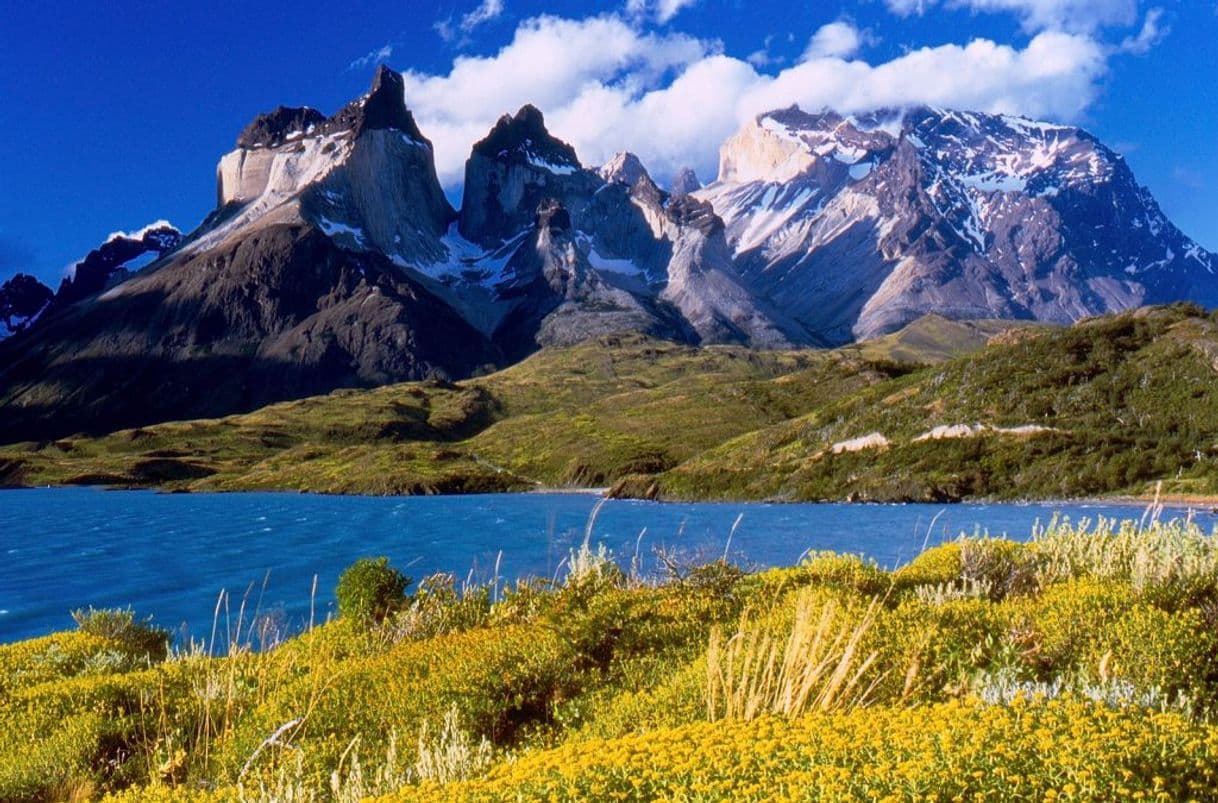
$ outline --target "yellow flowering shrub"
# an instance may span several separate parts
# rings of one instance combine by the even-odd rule
[[[100,669],[104,665],[97,659],[117,650],[118,645],[102,637],[78,631],[70,631],[0,646],[0,698],[15,691],[49,681],[71,677],[96,667]]]
[[[1218,781],[1218,729],[1171,714],[1149,715],[1072,700],[1056,700],[1047,703],[989,707],[955,701],[928,707],[867,709],[833,715],[814,714],[791,720],[765,718],[748,722],[699,723],[599,741],[573,743],[499,764],[483,778],[448,785],[422,784],[381,799],[387,803],[462,801],[695,801],[990,800],[1017,801],[1142,799],[1147,800],[1213,799]]]
[[[898,588],[906,589],[926,585],[935,585],[952,582],[960,578],[962,570],[961,557],[961,545],[959,541],[952,541],[926,550],[912,561],[894,572],[891,579]]]

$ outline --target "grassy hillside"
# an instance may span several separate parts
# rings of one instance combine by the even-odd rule
[[[887,378],[859,356],[823,352],[775,353],[727,347],[699,349],[632,336],[606,338],[561,351],[543,352],[505,371],[457,385],[437,382],[409,383],[365,391],[346,390],[219,419],[162,424],[97,438],[80,437],[0,448],[0,481],[10,485],[89,484],[199,490],[283,489],[372,494],[518,490],[544,485],[606,484],[630,472],[663,470],[729,438],[801,414],[826,399]]]
[[[1218,494],[1218,384],[1218,323],[1196,307],[1176,306],[1096,319],[1063,329],[984,322],[953,322],[930,315],[895,335],[831,351],[757,352],[732,347],[692,348],[633,336],[609,337],[568,349],[543,352],[509,369],[463,383],[411,383],[364,391],[341,391],[222,419],[165,424],[98,437],[0,447],[0,484],[97,484],[189,490],[273,489],[382,494],[521,490],[538,487],[613,486],[616,494],[670,499],[935,500],[1142,494],[1161,480],[1172,494]]]
[[[949,500],[971,497],[1014,498],[1056,498],[1118,493],[1144,493],[1159,480],[1170,493],[1214,494],[1218,486],[1218,328],[1213,317],[1191,307],[1149,309],[1082,322],[1072,328],[1007,334],[979,352],[878,383],[818,407],[804,415],[743,435],[656,476],[628,478],[618,492],[677,498]]]
[[[257,653],[245,647],[250,635],[166,654],[156,631],[129,614],[82,613],[78,630],[0,647],[0,800],[217,801],[350,801],[382,795],[386,801],[767,800],[988,799],[1001,800],[1218,799],[1218,554],[1214,539],[1183,523],[1100,525],[1054,526],[1028,544],[967,538],[935,548],[891,574],[855,556],[819,554],[794,567],[748,575],[727,564],[676,567],[666,578],[633,578],[590,547],[570,556],[568,575],[556,584],[455,588],[451,577],[431,577],[403,592],[396,569],[369,561],[345,573],[338,592],[342,617]]]

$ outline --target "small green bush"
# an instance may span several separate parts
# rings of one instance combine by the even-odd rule
[[[132,609],[97,609],[91,608],[74,610],[71,614],[80,631],[93,636],[104,638],[116,643],[123,651],[135,657],[158,663],[167,656],[170,635],[167,630],[153,625],[150,617],[138,621]]]
[[[339,579],[335,592],[340,615],[366,625],[380,622],[402,605],[406,589],[413,580],[390,566],[386,556],[374,558],[361,558],[344,570]]]

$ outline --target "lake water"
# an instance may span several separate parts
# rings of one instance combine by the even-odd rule
[[[0,643],[73,627],[69,612],[80,607],[131,607],[185,638],[210,638],[220,591],[228,591],[227,627],[234,630],[241,599],[246,598],[246,620],[254,610],[293,630],[306,625],[311,613],[318,623],[333,613],[333,588],[342,569],[361,556],[383,555],[416,580],[437,570],[482,580],[498,577],[554,576],[571,549],[581,542],[598,497],[578,494],[525,494],[437,497],[345,497],[266,493],[181,495],[88,489],[39,489],[0,491]],[[790,565],[808,550],[861,551],[888,568],[908,561],[923,548],[977,530],[1026,540],[1036,522],[1047,522],[1053,515],[1139,518],[1142,508],[1095,504],[865,505],[825,504],[669,504],[609,500],[598,512],[592,531],[592,544],[604,543],[625,566],[637,555],[646,570],[654,570],[657,547],[708,560],[725,554],[746,566]],[[1209,530],[1216,518],[1206,512],[1195,518]],[[225,631],[225,613],[220,612],[219,631]]]

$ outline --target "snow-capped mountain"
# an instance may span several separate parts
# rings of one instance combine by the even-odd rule
[[[759,116],[742,127],[722,148],[719,180],[694,194],[710,203],[724,220],[737,265],[751,287],[830,342],[843,342],[891,331],[930,311],[956,318],[1030,318],[1058,322],[1155,303],[1187,299],[1210,305],[1218,304],[1218,259],[1187,238],[1167,220],[1147,190],[1138,184],[1123,159],[1082,129],[1005,116],[964,113],[924,108],[851,117],[831,113],[809,114],[793,108]]]
[[[761,347],[787,347],[811,342],[798,324],[778,325],[767,305],[742,286],[724,241],[720,249],[697,246],[723,227],[708,205],[704,212],[716,225],[682,216],[668,195],[657,187],[636,155],[623,152],[596,169],[583,166],[572,147],[548,133],[541,111],[527,105],[513,115],[504,115],[485,138],[474,145],[466,166],[464,200],[456,226],[443,239],[449,255],[435,262],[419,261],[409,267],[435,281],[435,290],[498,345],[510,361],[541,347],[563,345],[601,334],[629,329],[692,342],[739,342]]]
[[[764,349],[831,344],[891,331],[928,312],[959,319],[1003,317],[1063,321],[1155,302],[1187,300],[1218,304],[1218,260],[1174,228],[1120,158],[1082,130],[1008,117],[919,109],[848,117],[786,109],[752,119],[722,147],[719,178],[705,186],[687,169],[663,192],[637,157],[626,152],[597,167],[583,165],[572,147],[548,133],[542,112],[531,105],[501,117],[469,154],[461,209],[451,207],[437,179],[431,145],[404,103],[402,77],[382,66],[367,93],[329,117],[314,109],[278,107],[248,124],[217,168],[217,209],[188,237],[160,224],[112,237],[80,263],[56,294],[17,278],[0,287],[0,333],[19,333],[0,342],[0,407],[11,432],[29,438],[231,412],[332,389],[430,377],[459,377],[516,361],[534,350],[626,330],[692,343],[738,343]]]

